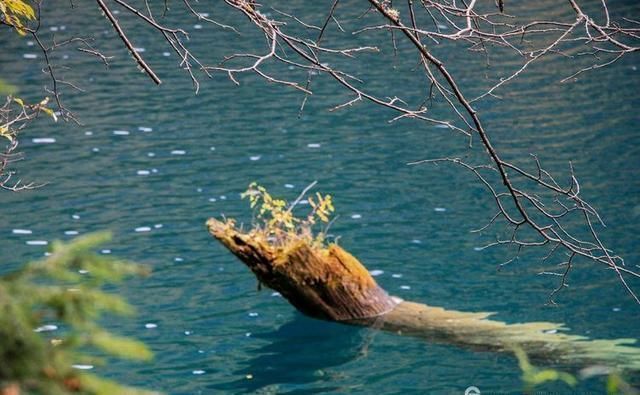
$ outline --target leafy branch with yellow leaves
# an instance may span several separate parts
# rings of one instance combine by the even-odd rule
[[[324,243],[326,232],[330,223],[330,218],[335,210],[332,197],[328,194],[324,195],[318,192],[306,200],[311,208],[308,214],[302,218],[296,217],[293,212],[294,208],[299,205],[304,196],[317,182],[310,184],[293,203],[289,203],[285,200],[272,197],[265,187],[253,182],[240,197],[249,199],[251,208],[255,209],[258,222],[253,228],[254,233],[274,245],[281,246],[292,240],[304,239],[314,246],[321,247]],[[319,223],[328,224],[323,231],[313,233],[313,226]]]
[[[27,34],[26,24],[30,21],[36,19],[36,15],[32,6],[27,2],[23,0],[0,0],[0,22],[14,28],[18,34],[23,35]]]
[[[22,155],[16,152],[19,144],[18,135],[30,122],[37,118],[41,113],[51,117],[55,121],[59,120],[56,113],[48,107],[49,99],[48,97],[38,103],[32,104],[25,103],[22,99],[8,95],[4,104],[0,109],[0,140],[5,142],[6,144],[0,152],[0,188],[13,191],[35,188],[37,185],[33,183],[23,183],[21,179],[13,180],[15,171],[11,169],[11,164],[22,159]]]

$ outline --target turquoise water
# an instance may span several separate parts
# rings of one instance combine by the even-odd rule
[[[87,3],[70,12],[66,5],[45,10],[46,28],[57,27],[56,38],[95,34],[97,48],[115,56],[108,71],[97,60],[68,48],[59,51],[55,62],[71,66],[60,73],[86,90],[83,94],[66,90],[66,103],[79,116],[82,126],[39,120],[24,133],[21,147],[27,159],[19,164],[21,178],[48,184],[32,191],[2,194],[0,258],[7,269],[43,254],[47,248],[28,241],[64,239],[99,229],[112,229],[116,238],[104,247],[109,253],[149,264],[154,269],[151,277],[129,281],[120,289],[140,311],[134,319],[108,322],[114,330],[143,339],[155,351],[156,359],[147,365],[119,361],[95,371],[129,383],[176,394],[213,393],[401,393],[462,392],[471,384],[488,391],[519,392],[522,386],[517,365],[511,356],[475,352],[401,336],[317,321],[302,316],[270,290],[256,291],[256,281],[248,270],[209,236],[203,224],[208,217],[226,215],[250,223],[249,205],[238,196],[254,180],[266,186],[274,194],[293,199],[309,183],[318,179],[317,190],[333,194],[339,216],[331,232],[370,269],[382,271],[376,278],[393,295],[459,310],[497,312],[497,318],[510,322],[541,320],[565,322],[575,333],[604,338],[639,337],[639,311],[610,272],[583,261],[574,272],[557,308],[544,305],[557,279],[537,275],[543,269],[533,254],[497,271],[498,264],[509,258],[510,250],[476,250],[495,235],[469,233],[492,216],[492,200],[469,174],[448,166],[406,166],[411,160],[467,154],[467,140],[442,129],[410,121],[388,123],[391,113],[364,103],[336,113],[327,110],[350,98],[326,77],[314,79],[315,92],[301,118],[297,117],[302,94],[246,75],[237,87],[223,75],[204,81],[196,97],[186,76],[177,68],[175,55],[163,56],[166,49],[151,30],[135,30],[137,45],[165,82],[157,88],[136,68],[105,20]],[[523,164],[534,151],[549,168],[564,173],[572,160],[586,195],[609,224],[602,237],[635,268],[639,259],[640,161],[638,58],[632,54],[611,67],[584,76],[577,83],[556,83],[581,65],[559,58],[544,60],[503,92],[503,100],[483,103],[482,115],[499,151]],[[4,36],[0,63],[3,78],[21,86],[23,98],[40,99],[46,81],[39,53],[27,40]],[[373,89],[417,99],[421,89],[409,70],[415,63],[393,58],[390,42],[383,42],[381,55],[368,55],[352,71],[371,77]],[[254,37],[246,24],[241,37],[183,18],[193,34],[192,49],[211,64],[237,48],[248,50]],[[511,59],[493,59],[490,68],[478,57],[440,51],[469,92],[478,92],[501,62],[512,68]],[[288,7],[317,22],[327,5],[295,2]],[[579,391],[601,391],[603,383],[594,379],[581,384]],[[625,15],[639,15],[640,6],[618,3]],[[32,138],[54,138],[54,144],[33,143]],[[343,18],[360,14],[358,9],[348,8]],[[243,24],[222,8],[222,17]],[[14,234],[15,229],[29,230],[32,234]],[[637,375],[630,382],[640,385]]]

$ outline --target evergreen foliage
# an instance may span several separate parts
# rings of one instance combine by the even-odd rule
[[[105,313],[127,315],[133,313],[133,309],[122,297],[106,292],[103,288],[106,284],[115,283],[132,275],[146,274],[148,270],[143,266],[91,252],[99,245],[110,239],[110,234],[103,232],[79,237],[69,243],[54,242],[49,255],[43,259],[28,263],[17,270],[0,276],[0,394],[10,393],[49,394],[143,394],[145,391],[125,387],[77,368],[104,364],[107,356],[146,361],[153,357],[150,351],[142,342],[112,334],[99,323]],[[59,328],[53,332],[52,322]]]

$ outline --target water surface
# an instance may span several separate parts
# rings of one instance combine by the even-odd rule
[[[611,273],[586,262],[575,270],[557,308],[544,305],[556,279],[537,275],[543,268],[529,255],[498,271],[497,265],[510,257],[509,250],[477,250],[495,235],[469,233],[491,217],[492,201],[470,175],[450,166],[406,166],[410,160],[467,154],[466,140],[445,130],[412,121],[388,123],[391,113],[366,104],[334,113],[327,110],[349,97],[326,78],[315,79],[315,93],[302,116],[297,117],[302,94],[246,75],[237,87],[223,75],[204,81],[196,97],[186,76],[175,66],[177,61],[152,31],[136,29],[136,44],[165,81],[157,88],[136,68],[105,20],[87,3],[70,12],[65,6],[45,8],[46,28],[57,26],[56,37],[93,33],[101,50],[116,56],[107,71],[98,61],[69,48],[58,51],[58,60],[73,67],[63,73],[87,92],[65,94],[66,104],[80,116],[82,126],[37,121],[23,136],[20,176],[48,185],[24,193],[3,193],[0,213],[1,257],[5,270],[43,255],[50,241],[102,229],[112,229],[116,238],[102,251],[151,265],[152,276],[127,282],[121,290],[140,311],[134,319],[108,322],[114,330],[143,339],[155,351],[156,359],[148,364],[117,362],[95,371],[129,383],[176,394],[213,393],[406,393],[461,392],[472,384],[484,391],[521,391],[520,373],[513,357],[471,351],[375,331],[306,319],[270,290],[256,291],[256,281],[244,266],[209,237],[203,224],[208,217],[224,215],[251,223],[250,209],[239,196],[253,180],[291,200],[309,183],[318,179],[318,190],[332,194],[340,217],[332,228],[342,245],[360,258],[387,290],[404,298],[460,310],[497,312],[497,318],[510,322],[545,320],[564,322],[576,333],[606,338],[639,336],[640,314]],[[483,103],[481,113],[496,145],[506,157],[520,159],[534,151],[552,169],[565,172],[572,160],[586,195],[608,222],[603,238],[635,268],[639,259],[640,163],[638,56],[631,55],[611,67],[584,76],[576,83],[560,84],[556,81],[575,70],[565,58],[545,59],[506,91],[502,100]],[[4,37],[0,63],[4,78],[21,86],[24,98],[36,100],[47,82],[38,51],[27,40]],[[416,97],[420,92],[411,74],[389,72],[405,64],[393,58],[387,42],[381,56],[369,56],[353,70],[373,76],[372,87],[387,90],[386,82]],[[193,29],[192,49],[211,63],[238,49],[251,48],[248,26],[242,39],[206,25]],[[464,86],[472,92],[484,87],[485,61],[444,51]],[[324,5],[293,4],[309,21],[323,14]],[[602,391],[602,382],[594,380],[581,384],[580,391]],[[639,15],[638,4],[617,2],[628,15]]]

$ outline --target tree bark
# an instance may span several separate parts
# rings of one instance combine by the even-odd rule
[[[354,257],[335,243],[325,248],[314,247],[303,238],[294,238],[283,245],[274,245],[256,231],[244,233],[236,229],[233,221],[222,222],[215,219],[208,219],[207,224],[210,233],[252,270],[259,282],[280,293],[295,307],[304,314],[316,318],[349,324],[369,326],[387,331],[424,338],[430,341],[450,344],[483,351],[510,352],[521,348],[530,358],[569,362],[598,363],[625,370],[640,370],[640,348],[632,346],[636,339],[591,340],[586,337],[564,333],[567,329],[562,324],[539,322],[509,324],[487,318],[493,313],[475,312],[463,312],[406,301],[390,295],[376,283],[365,267]]]
[[[375,281],[364,266],[353,256],[335,244],[326,249],[320,250],[312,247],[303,240],[294,241],[283,247],[275,248],[266,241],[251,234],[244,234],[236,230],[232,222],[221,222],[211,218],[207,223],[209,230],[215,238],[224,245],[252,270],[259,282],[280,293],[295,307],[304,314],[316,318],[335,321],[364,320],[382,315],[390,311],[398,304],[399,300],[388,295]]]

